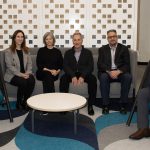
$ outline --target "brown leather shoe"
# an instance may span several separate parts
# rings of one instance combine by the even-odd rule
[[[143,138],[146,137],[150,137],[150,129],[149,128],[145,128],[143,129],[138,129],[136,132],[129,136],[130,139],[138,140]]]

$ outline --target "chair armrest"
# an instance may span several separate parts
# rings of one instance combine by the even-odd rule
[[[2,72],[4,76],[6,70],[5,57],[4,50],[2,51],[0,51],[0,63],[2,68]]]
[[[137,74],[137,51],[136,51],[129,49],[130,59],[130,65],[132,78],[133,88],[136,88]]]

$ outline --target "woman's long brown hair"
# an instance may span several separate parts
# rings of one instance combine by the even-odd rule
[[[21,49],[26,53],[28,53],[29,48],[26,46],[25,34],[24,33],[22,30],[16,30],[13,35],[12,38],[12,43],[10,47],[11,51],[14,52],[16,51],[16,44],[15,39],[18,33],[22,33],[23,35],[23,41],[21,45]]]

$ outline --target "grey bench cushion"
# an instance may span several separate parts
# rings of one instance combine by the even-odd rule
[[[134,90],[136,86],[137,66],[137,52],[132,50],[129,50],[130,54],[131,70],[132,77],[132,81],[131,88],[129,93],[129,97],[132,97],[133,95],[133,88]],[[71,93],[75,93],[81,95],[85,97],[88,97],[87,84],[85,83],[84,82],[83,86],[79,86],[78,88],[74,87],[71,83],[70,85],[69,92]],[[120,83],[118,83],[114,82],[116,83],[111,83],[110,93],[110,97],[113,98],[119,98],[120,96]],[[94,69],[93,73],[97,78],[97,68],[98,52],[98,48],[88,48],[92,51],[94,62]],[[37,68],[36,63],[36,59],[38,48],[31,48],[30,51],[31,56],[33,65],[33,72],[35,75]],[[8,91],[8,95],[11,97],[16,97],[17,89],[16,87],[11,85],[8,83],[6,83],[6,86]],[[35,88],[33,94],[33,95],[43,93],[43,91],[42,82],[37,80],[36,79],[36,83]],[[5,67],[4,55],[4,51],[0,51],[0,60],[3,72],[3,74],[4,74],[6,66]],[[100,84],[98,80],[97,81],[97,98],[100,98],[101,96],[99,88],[99,84]],[[55,83],[55,86],[56,92],[59,92],[59,81],[58,79]],[[64,55],[65,51],[70,48],[62,48],[60,49],[63,55]]]

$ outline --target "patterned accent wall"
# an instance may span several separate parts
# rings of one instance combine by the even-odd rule
[[[61,47],[71,47],[72,43],[71,36],[76,30],[81,32],[84,36],[84,45],[87,47],[99,47],[107,43],[106,34],[107,30],[112,29],[116,29],[118,33],[119,37],[119,42],[129,46],[134,49],[136,48],[137,21],[137,0],[1,0],[0,3],[0,50],[7,48],[11,43],[11,37],[14,31],[18,29],[22,29],[25,33],[27,41],[27,45],[30,47],[39,47],[43,46],[43,42],[42,37],[45,32],[50,31],[54,32],[56,39],[56,46]]]

